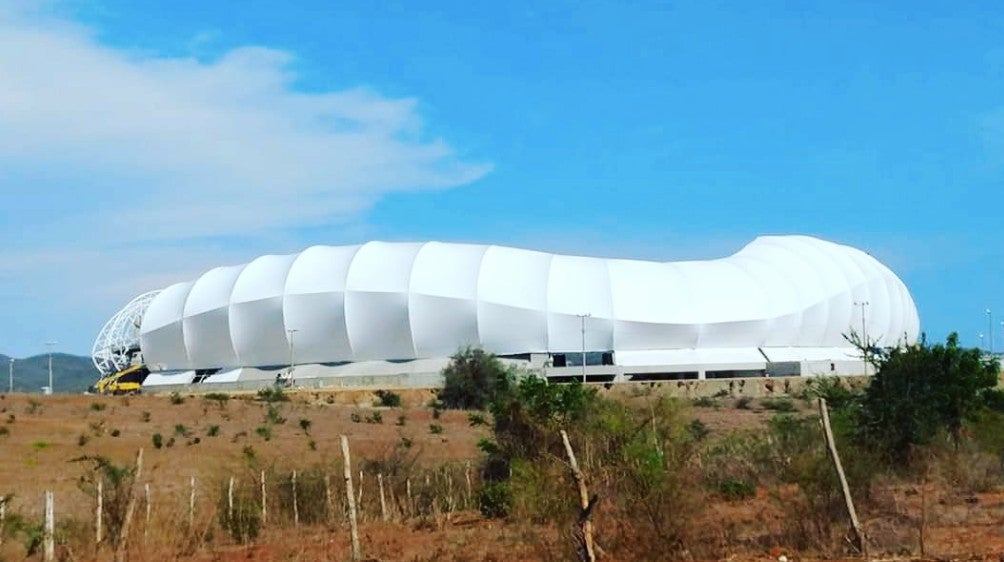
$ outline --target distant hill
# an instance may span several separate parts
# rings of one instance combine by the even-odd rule
[[[60,353],[53,353],[53,385],[57,393],[81,393],[98,380],[99,374],[89,357],[78,356]],[[48,355],[44,354],[22,359],[15,358],[14,369],[14,390],[18,392],[40,392],[42,387],[48,385]],[[0,392],[8,392],[9,356],[0,354]]]

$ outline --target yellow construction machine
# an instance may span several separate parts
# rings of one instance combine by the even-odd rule
[[[141,389],[141,385],[149,374],[149,369],[144,365],[140,364],[130,366],[124,369],[106,376],[100,379],[93,388],[94,392],[98,394],[107,395],[138,394]]]

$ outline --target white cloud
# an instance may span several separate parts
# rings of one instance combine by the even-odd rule
[[[492,166],[463,159],[444,141],[427,133],[414,99],[394,99],[365,88],[328,92],[298,92],[290,53],[257,45],[233,49],[210,61],[109,48],[96,39],[94,30],[32,10],[0,5],[0,192],[5,198],[0,214],[0,263],[24,265],[0,276],[0,296],[11,300],[20,286],[33,286],[30,276],[45,276],[49,285],[58,272],[87,263],[96,274],[104,264],[164,255],[169,259],[117,269],[121,291],[168,279],[167,265],[188,273],[185,263],[202,266],[227,256],[187,240],[235,237],[254,240],[255,248],[241,248],[240,257],[278,250],[270,245],[277,242],[287,250],[319,240],[290,241],[298,227],[358,222],[362,213],[388,193],[458,187],[486,175]],[[78,286],[81,301],[98,293]],[[132,294],[117,295],[123,304]]]

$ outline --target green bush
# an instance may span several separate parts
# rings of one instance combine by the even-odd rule
[[[262,425],[255,429],[255,433],[267,441],[271,439],[272,435],[271,427],[266,425]]]
[[[383,422],[382,413],[376,410],[366,417],[366,423],[377,424],[382,424]]]
[[[106,409],[107,405],[103,403],[97,402],[93,402],[90,404],[90,408],[92,411],[96,411],[98,412],[103,411]]]
[[[718,401],[711,397],[705,396],[695,398],[692,402],[695,407],[708,408],[715,408],[719,407]]]
[[[483,413],[477,412],[470,412],[467,416],[469,425],[472,427],[481,426],[485,426],[489,425],[486,417]]]
[[[752,408],[753,398],[749,396],[743,396],[736,399],[735,404],[735,408],[737,409],[748,410]]]
[[[204,401],[216,402],[221,409],[225,407],[227,403],[230,398],[229,394],[220,392],[210,392],[202,396]]]
[[[110,434],[113,437],[118,437],[121,435],[121,431],[118,429],[113,429]]]
[[[446,408],[485,410],[495,396],[506,391],[512,380],[513,376],[497,357],[479,348],[468,347],[455,353],[442,373],[444,377],[444,387],[437,396]]]
[[[265,416],[265,423],[276,425],[280,425],[286,423],[286,418],[281,415],[281,410],[275,406],[269,403]]]
[[[219,435],[220,429],[220,425],[211,425],[207,428],[206,435],[210,437],[215,437]]]
[[[376,393],[379,399],[379,406],[395,408],[400,407],[402,403],[400,395],[394,392],[385,390],[378,390]]]
[[[728,479],[719,483],[718,488],[718,492],[726,501],[736,501],[754,498],[756,494],[756,488],[755,484],[749,481],[740,479]]]
[[[444,427],[439,424],[429,424],[429,430],[431,434],[438,435],[444,433]]]
[[[163,436],[159,433],[154,433],[151,438],[152,440],[152,444],[155,449],[161,449],[163,445]]]
[[[231,537],[237,543],[244,544],[254,541],[259,535],[262,526],[260,497],[255,486],[235,485],[233,496],[233,512],[230,511],[229,494],[229,481],[220,485],[217,506],[218,517],[220,525]]]
[[[761,404],[764,409],[779,412],[789,413],[798,410],[793,400],[786,397],[782,397],[780,398],[766,398],[761,400]]]
[[[185,399],[181,396],[179,392],[176,391],[171,393],[169,398],[170,404],[175,405],[180,405],[184,403]]]
[[[281,387],[267,387],[260,389],[257,393],[257,398],[262,401],[270,403],[279,402],[286,402],[290,400],[289,396],[285,393]]]
[[[478,504],[480,513],[487,518],[500,518],[508,516],[512,507],[512,493],[508,482],[503,481],[489,483],[483,486],[478,494]]]
[[[312,424],[311,420],[304,418],[299,419],[299,426],[304,433],[308,435]]]
[[[844,385],[844,381],[840,377],[834,376],[827,376],[807,380],[805,387],[805,394],[807,398],[823,398],[831,410],[839,410],[853,406],[859,403],[862,397],[862,393],[855,391]]]

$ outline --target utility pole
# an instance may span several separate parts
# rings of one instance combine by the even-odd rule
[[[870,305],[869,301],[854,302],[854,306],[859,306],[861,309],[861,321],[862,325],[861,334],[863,349],[863,365],[864,369],[863,374],[868,375],[868,361],[870,346],[867,335],[866,316],[865,308]]]
[[[985,312],[987,317],[988,333],[988,351],[991,356],[994,351],[994,340],[993,331],[992,312],[990,308],[987,308]]]
[[[13,358],[9,358],[9,393],[13,393],[13,374],[15,359]]]
[[[587,313],[578,315],[580,319],[581,331],[581,337],[582,349],[581,353],[582,369],[582,382],[586,384],[586,354],[585,331],[585,322],[586,318],[591,317],[591,314]]]
[[[289,371],[289,385],[292,386],[293,382],[293,375],[295,362],[294,357],[294,334],[300,330],[294,329],[287,329],[290,357],[289,362],[290,366]]]
[[[53,341],[49,341],[45,344],[48,351],[48,363],[49,391],[49,395],[54,393],[53,379],[52,356],[52,348],[59,342]]]

